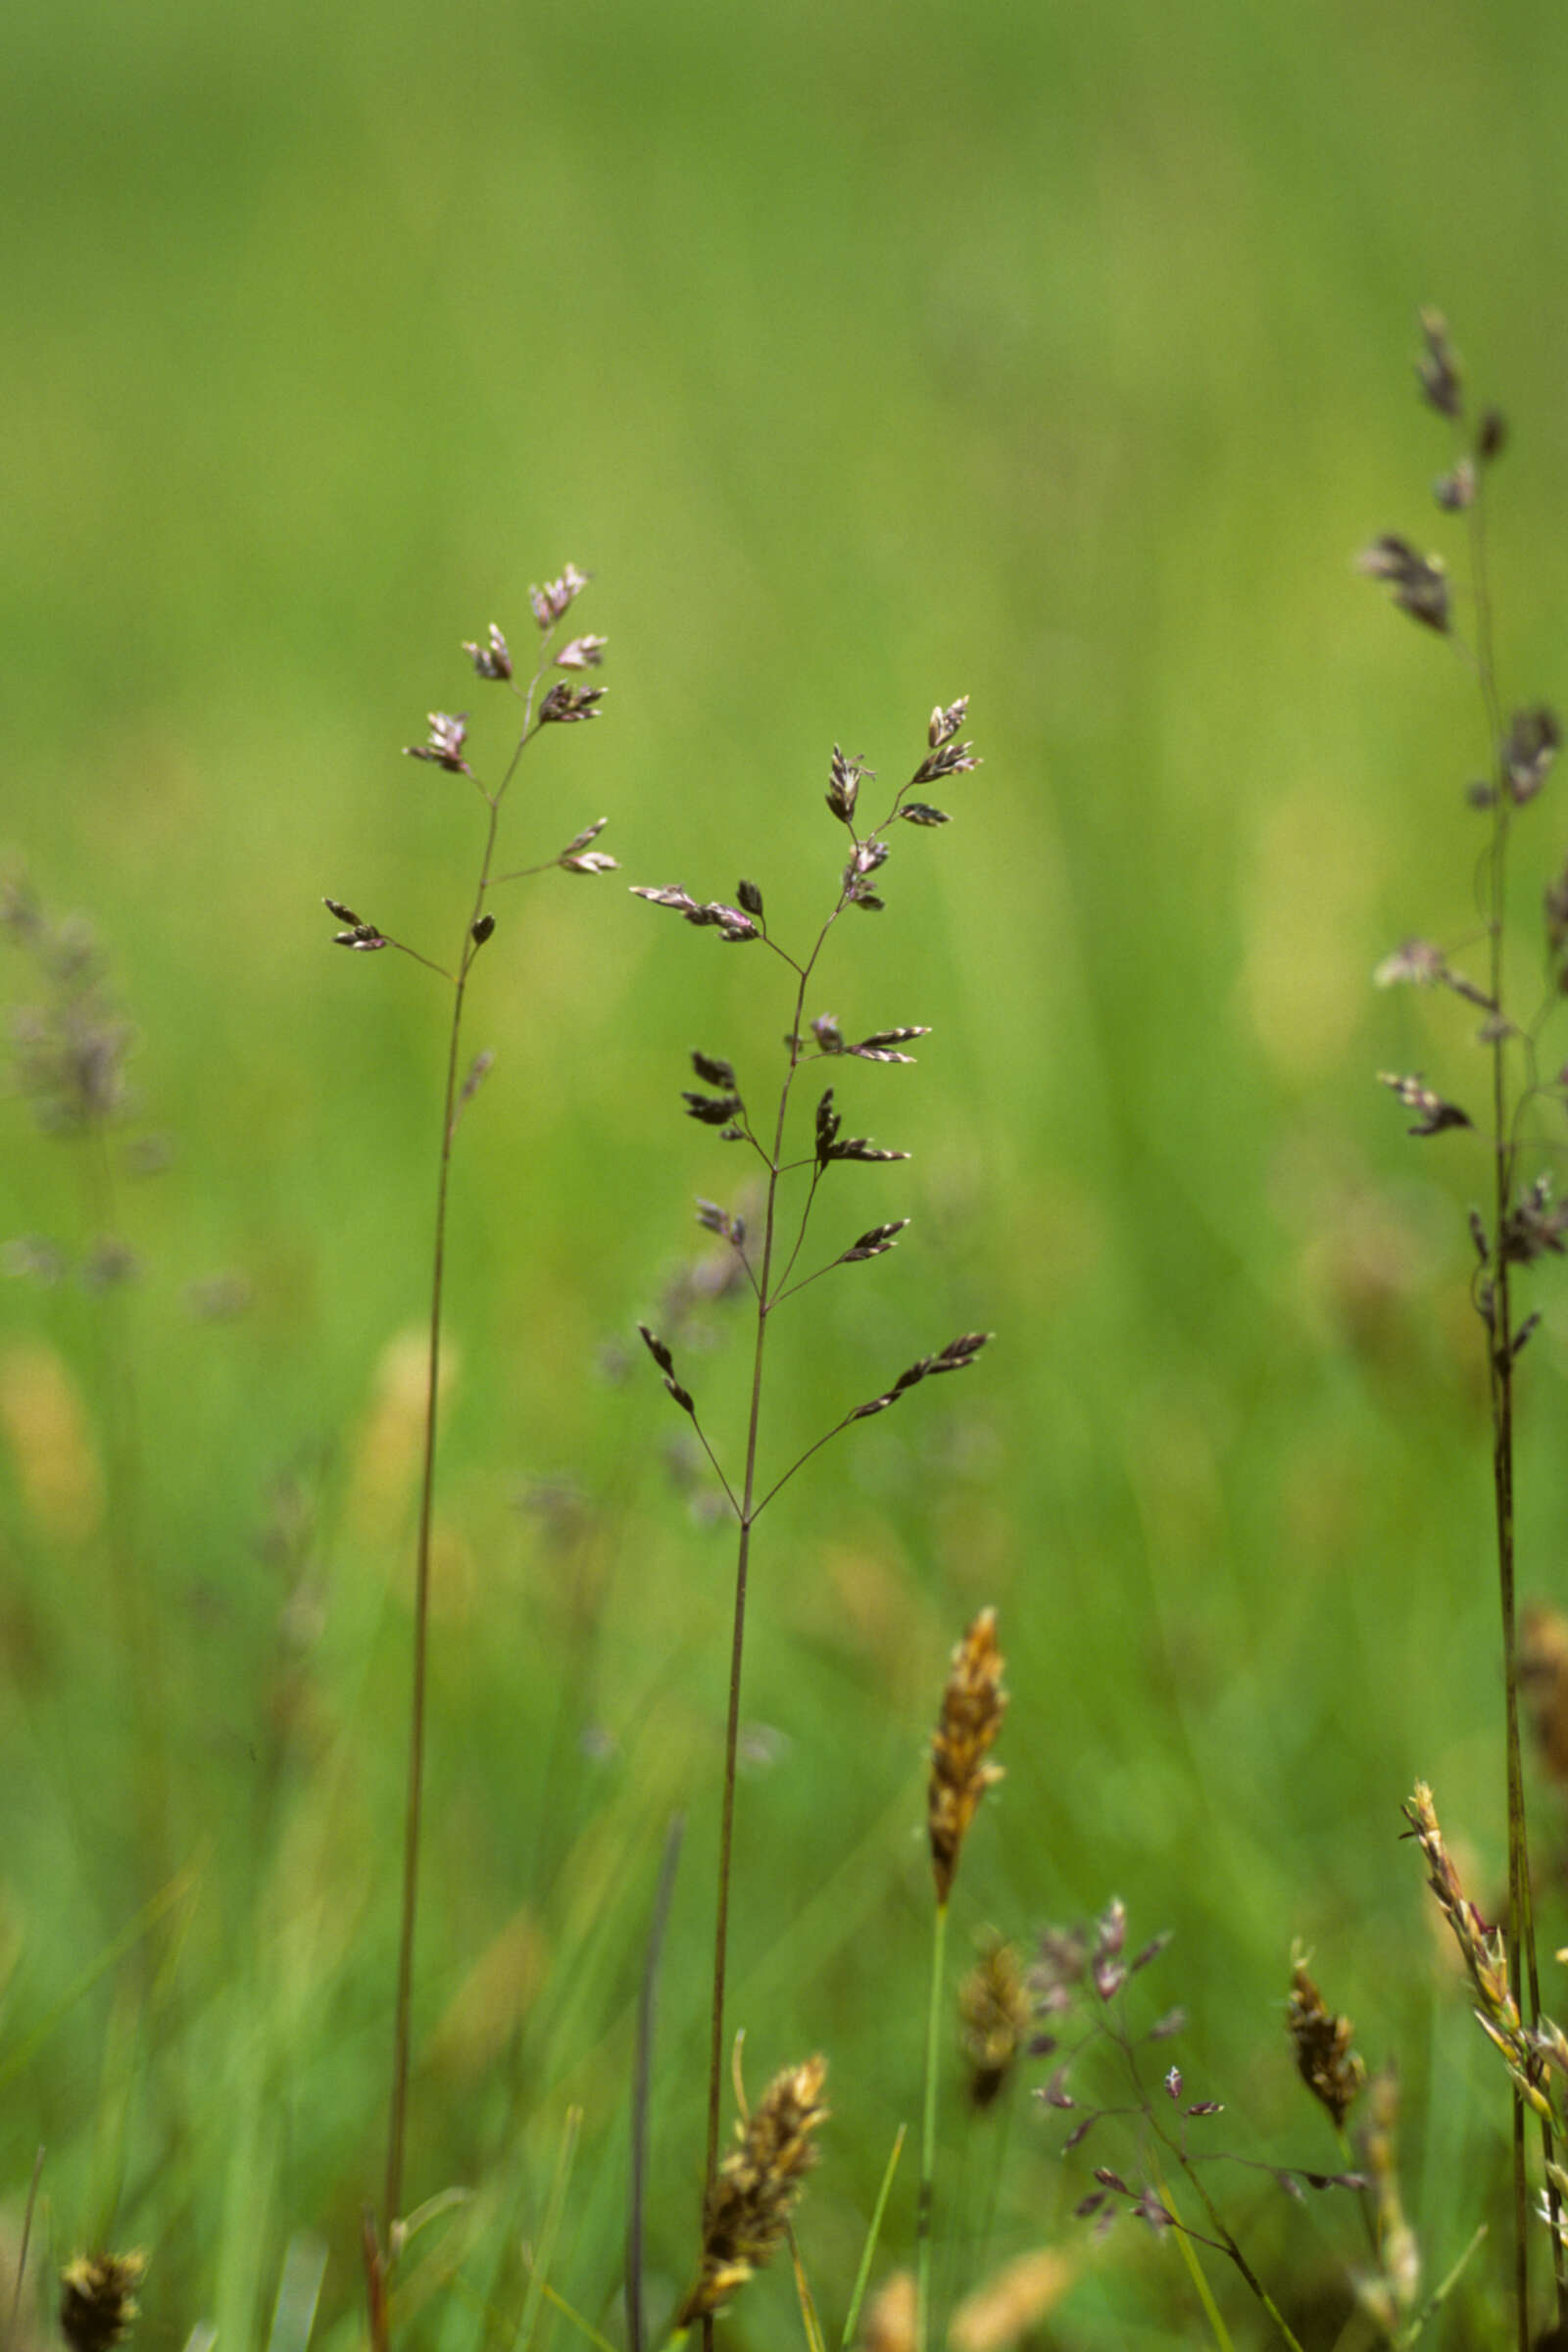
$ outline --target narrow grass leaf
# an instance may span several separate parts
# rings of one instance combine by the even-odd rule
[[[852,2293],[841,2341],[841,2352],[847,2352],[855,2337],[887,2205],[906,2135],[907,2125],[900,2124],[873,2209]]]
[[[268,2352],[307,2352],[314,2326],[327,2259],[326,2242],[309,2232],[296,2232],[286,2247],[268,2341]]]
[[[524,2257],[529,2274],[529,2287],[518,2329],[514,2339],[517,2352],[530,2352],[540,2304],[546,2294],[548,2278],[563,2218],[584,2110],[574,2105],[567,2111],[561,2148],[540,2232],[536,2258]]]

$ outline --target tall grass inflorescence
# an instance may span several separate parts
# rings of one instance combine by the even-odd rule
[[[830,1174],[850,1165],[897,1161],[909,1155],[846,1133],[833,1083],[822,1089],[808,1113],[798,1102],[798,1083],[808,1068],[909,1063],[908,1045],[929,1031],[907,1023],[856,1035],[826,1011],[808,1018],[808,998],[833,928],[848,910],[873,915],[883,908],[880,883],[897,826],[932,830],[948,824],[948,812],[921,797],[929,788],[973,770],[979,762],[963,734],[968,698],[932,710],[923,756],[873,825],[863,826],[860,792],[875,779],[863,760],[833,748],[825,805],[849,837],[849,851],[834,897],[813,938],[798,954],[771,933],[760,886],[742,879],[733,904],[698,901],[681,886],[638,887],[636,895],[730,944],[761,947],[788,972],[784,1067],[773,1089],[754,1090],[729,1059],[699,1050],[691,1057],[698,1088],[685,1092],[686,1112],[724,1142],[740,1145],[761,1171],[760,1240],[741,1213],[707,1199],[699,1201],[699,1222],[730,1246],[756,1308],[743,1465],[734,1478],[726,1472],[703,1426],[695,1398],[678,1375],[669,1346],[645,1324],[641,1333],[675,1404],[689,1419],[722,1488],[737,1533],[715,1910],[705,2162],[705,2245],[724,2187],[718,2168],[730,1897],[746,1610],[754,1527],[767,1506],[808,1458],[853,1424],[882,1413],[927,1378],[968,1368],[989,1335],[967,1332],[907,1367],[884,1392],[851,1408],[775,1477],[760,1468],[766,1349],[772,1319],[786,1303],[826,1273],[887,1255],[908,1223],[906,1218],[874,1224],[811,1271],[799,1272],[814,1209]],[[712,2307],[693,2310],[710,2343]]]
[[[1568,1203],[1555,1200],[1548,1175],[1528,1173],[1536,1149],[1531,1113],[1546,1100],[1568,1100],[1568,1071],[1542,1078],[1539,1044],[1548,1017],[1568,987],[1568,868],[1544,889],[1544,989],[1529,1016],[1517,1012],[1507,938],[1515,827],[1540,797],[1559,745],[1559,722],[1544,705],[1506,710],[1495,651],[1486,528],[1492,472],[1508,437],[1499,412],[1472,408],[1443,318],[1426,312],[1418,374],[1422,398],[1449,425],[1452,462],[1435,485],[1438,506],[1463,528],[1467,612],[1462,626],[1445,564],[1395,533],[1379,537],[1359,559],[1362,570],[1388,583],[1395,606],[1454,649],[1471,674],[1480,707],[1485,769],[1466,797],[1484,831],[1477,866],[1478,928],[1450,946],[1410,937],[1378,969],[1379,984],[1446,988],[1481,1016],[1476,1036],[1487,1061],[1486,1107],[1478,1119],[1414,1074],[1384,1073],[1384,1081],[1415,1115],[1414,1137],[1475,1130],[1485,1139],[1489,1167],[1485,1200],[1468,1217],[1476,1261],[1470,1290],[1481,1329],[1490,1400],[1494,1537],[1504,1688],[1504,1769],[1508,1857],[1507,1974],[1510,2002],[1539,2030],[1541,2007],[1520,1738],[1520,1653],[1515,1513],[1515,1400],[1520,1357],[1540,1320],[1539,1312],[1519,1315],[1515,1277],[1568,1243]],[[1513,2188],[1516,2325],[1520,2352],[1529,2343],[1526,2093],[1516,2079],[1513,2091]],[[1560,2315],[1568,2304],[1554,2162],[1555,2125],[1550,2112],[1540,2114]],[[1473,945],[1482,949],[1479,978],[1452,960]]]
[[[396,949],[437,975],[450,991],[448,1041],[437,1161],[421,1466],[416,1541],[407,1783],[386,2171],[379,2230],[367,2215],[366,2247],[372,2339],[384,2344],[389,2327],[386,2283],[400,2246],[404,2182],[425,1742],[432,1521],[436,1467],[443,1290],[453,1146],[461,1116],[492,1064],[489,1053],[478,1054],[461,1078],[464,1012],[473,964],[497,928],[491,894],[511,882],[554,869],[590,876],[613,869],[617,861],[593,846],[606,820],[589,823],[554,858],[498,872],[502,810],[525,752],[547,730],[596,717],[604,689],[578,681],[602,664],[606,640],[587,634],[562,642],[562,623],[588,580],[570,564],[558,578],[529,592],[539,638],[532,668],[520,679],[506,638],[493,623],[483,641],[464,645],[479,679],[505,688],[521,706],[521,724],[498,781],[488,785],[469,763],[466,714],[431,712],[427,741],[408,748],[408,756],[472,785],[483,810],[479,858],[463,929],[450,964],[429,957],[334,899],[323,902],[342,925],[335,943],[361,954]],[[564,673],[546,688],[551,669]]]

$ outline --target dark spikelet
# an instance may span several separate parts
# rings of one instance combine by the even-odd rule
[[[548,632],[569,608],[577,596],[588,584],[591,575],[582,573],[574,564],[568,563],[559,578],[529,589],[530,607],[541,632]]]
[[[406,756],[438,765],[449,772],[472,774],[463,755],[466,734],[466,715],[435,711],[428,714],[429,739],[425,744],[406,747]]]
[[[1423,557],[1405,540],[1395,534],[1385,534],[1369,546],[1357,560],[1357,567],[1367,575],[1388,582],[1394,604],[1416,620],[1440,633],[1446,633],[1449,627],[1448,586],[1446,573],[1439,559]]]
[[[728,1060],[694,1051],[691,1056],[694,1073],[705,1085],[732,1092],[737,1088],[736,1070]]]
[[[774,2078],[753,2115],[736,2126],[737,2144],[724,2158],[706,2201],[700,2277],[671,2322],[680,2330],[722,2309],[734,2292],[770,2259],[782,2239],[806,2176],[818,2160],[811,2135],[828,2116],[821,2099],[827,2062],[817,2055]]]
[[[993,1335],[982,1333],[963,1334],[935,1353],[922,1357],[901,1374],[890,1390],[858,1408],[850,1417],[854,1419],[868,1417],[887,1408],[913,1387],[927,1378],[941,1373],[961,1370],[971,1364]]]
[[[1404,1105],[1421,1114],[1407,1132],[1417,1136],[1430,1136],[1450,1128],[1470,1128],[1473,1124],[1467,1113],[1454,1103],[1446,1101],[1424,1085],[1420,1073],[1405,1074],[1379,1072],[1380,1082],[1391,1089]]]
[[[514,665],[507,642],[498,625],[491,622],[485,640],[481,642],[465,641],[462,650],[469,656],[477,674],[487,681],[508,681],[514,676]]]
[[[825,798],[830,810],[847,826],[852,827],[860,782],[871,773],[862,760],[849,759],[836,744],[831,755],[829,787]]]
[[[631,893],[651,904],[670,907],[688,916],[697,908],[697,903],[680,885],[659,887],[647,886],[631,886]]]
[[[846,1263],[861,1262],[888,1252],[896,1245],[897,1239],[909,1223],[907,1217],[874,1227],[861,1234],[851,1248],[843,1253],[839,1262]]]
[[[695,1408],[693,1396],[679,1382],[675,1375],[672,1356],[667,1347],[647,1325],[639,1323],[638,1330],[662,1376],[665,1390],[681,1410],[695,1418]]]
[[[1545,705],[1514,711],[1504,751],[1503,783],[1515,805],[1525,805],[1540,792],[1561,742],[1560,725],[1553,711]]]
[[[609,641],[603,636],[589,634],[575,638],[563,647],[555,657],[555,666],[569,671],[577,671],[602,665]]]
[[[841,1124],[840,1116],[833,1107],[835,1090],[828,1088],[819,1100],[815,1115],[815,1155],[818,1168],[825,1168],[834,1153],[834,1148]]]
[[[928,727],[928,747],[933,751],[940,749],[958,733],[966,719],[970,698],[966,694],[945,709],[939,705],[933,710]]]
[[[60,2329],[72,2352],[108,2352],[124,2339],[139,2312],[134,2293],[146,2269],[146,2256],[138,2250],[122,2255],[100,2254],[75,2258],[61,2274]]]
[[[739,1095],[710,1096],[687,1089],[683,1094],[688,1115],[702,1123],[717,1127],[725,1127],[743,1107]]]
[[[1420,314],[1425,350],[1416,368],[1423,396],[1434,409],[1451,419],[1458,419],[1462,413],[1462,391],[1460,369],[1448,339],[1446,323],[1442,314],[1428,307]]]
[[[928,1800],[928,1825],[938,1905],[947,1906],[965,1838],[985,1791],[1003,1777],[1002,1768],[988,1761],[1008,1700],[1001,1685],[1004,1661],[996,1641],[996,1610],[988,1606],[977,1615],[955,1649],[937,1729],[932,1739]]]
[[[906,1025],[875,1033],[856,1044],[842,1047],[843,1051],[856,1057],[879,1063],[912,1064],[915,1057],[898,1050],[903,1044],[930,1034],[929,1025]]]
[[[1293,1959],[1293,1977],[1285,2020],[1301,2081],[1329,2116],[1337,2131],[1343,2129],[1350,2109],[1366,2083],[1366,2067],[1352,2046],[1353,2027],[1349,2018],[1330,2013],[1300,1955]]]
[[[538,720],[539,725],[555,723],[573,723],[595,718],[606,692],[604,688],[575,687],[565,680],[560,680],[551,687],[539,704]]]
[[[557,857],[556,862],[563,870],[587,875],[594,875],[617,869],[618,861],[607,853],[591,848],[609,820],[602,817],[581,830]]]

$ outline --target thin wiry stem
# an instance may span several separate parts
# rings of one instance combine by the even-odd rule
[[[417,1914],[426,1726],[430,1571],[450,1170],[458,1105],[462,1022],[468,978],[480,945],[475,936],[491,876],[502,802],[525,748],[539,730],[533,720],[534,698],[550,660],[551,631],[542,644],[539,662],[524,696],[523,724],[500,784],[493,795],[480,790],[489,810],[478,877],[457,962],[442,1110],[433,1242],[419,1507],[416,1540],[407,1785],[405,1806],[399,1944],[387,2154],[381,2238],[388,2262],[396,2255],[396,2230],[402,2205],[412,2031],[413,1963]]]
[[[705,2167],[705,2201],[718,2170],[724,2049],[724,2017],[745,1622],[749,1584],[752,1530],[761,1505],[757,1499],[757,1473],[768,1316],[778,1301],[773,1274],[780,1181],[788,1166],[782,1153],[793,1082],[806,1057],[802,1038],[806,990],[832,927],[849,902],[844,885],[805,962],[798,961],[763,932],[764,939],[798,976],[788,1037],[789,1062],[780,1090],[771,1150],[765,1151],[746,1121],[746,1135],[767,1166],[762,1256],[756,1280],[756,1331],[742,1497],[739,1512],[722,1788],[710,2018]],[[817,1186],[813,1176],[799,1236],[788,1263],[794,1264]],[[712,2316],[703,2315],[703,2352],[712,2352]]]
[[[1510,812],[1504,725],[1496,679],[1491,597],[1487,570],[1484,489],[1479,479],[1470,516],[1470,565],[1475,608],[1476,664],[1489,745],[1493,822],[1485,872],[1490,994],[1496,1012],[1491,1036],[1493,1198],[1491,1248],[1492,1314],[1486,1328],[1493,1439],[1493,1481],[1505,1692],[1505,1765],[1509,1869],[1509,1974],[1515,2003],[1524,2010],[1527,1984],[1529,2023],[1536,2027],[1541,2015],[1520,1737],[1514,1479],[1514,1339],[1506,1235],[1517,1165],[1517,1105],[1510,1111],[1507,1057],[1510,1033],[1504,1014],[1504,935]],[[1517,2331],[1521,2352],[1528,2346],[1528,2237],[1530,2218],[1525,2159],[1525,2102],[1516,2086],[1513,2093],[1512,2147]],[[1559,2199],[1547,2174],[1559,2318],[1568,2306],[1568,2281],[1557,2225]],[[1542,2119],[1543,2151],[1549,2167],[1553,2154],[1552,2132]]]
[[[915,2352],[927,2352],[932,2243],[932,2219],[936,2147],[937,2083],[940,2040],[941,2009],[949,1906],[944,1900],[935,1906],[925,2051],[920,2170],[916,2216],[916,2296]]]

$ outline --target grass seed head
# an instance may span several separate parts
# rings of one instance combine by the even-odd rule
[[[1329,2012],[1299,1951],[1294,1957],[1292,1984],[1287,2010],[1287,2026],[1301,2081],[1327,2112],[1337,2131],[1343,2130],[1348,2111],[1366,2083],[1366,2066],[1352,2047],[1353,2027],[1349,2018]]]
[[[59,2321],[62,2334],[73,2352],[109,2352],[126,2336],[139,2311],[133,2294],[146,2269],[146,2256],[138,2250],[122,2255],[102,2254],[76,2257],[62,2273]]]
[[[969,2095],[975,2108],[988,2107],[1002,2090],[1032,2032],[1033,2006],[1016,1947],[992,1933],[985,1939],[979,1961],[961,1982],[958,1994],[962,2048],[971,2070]]]
[[[829,2113],[820,2101],[827,2061],[818,2055],[774,2077],[753,2114],[736,2125],[737,2143],[724,2158],[709,2192],[705,2212],[701,2275],[672,2323],[679,2330],[719,2310],[756,2270],[766,2265],[781,2239],[805,2177],[818,2159],[811,2135]]]
[[[932,1740],[928,1802],[929,1833],[939,1907],[947,1905],[963,1842],[985,1790],[1003,1777],[1002,1768],[986,1760],[999,1732],[1008,1698],[1001,1684],[1004,1662],[996,1641],[996,1610],[988,1606],[977,1615],[955,1651],[943,1697],[941,1719]]]

